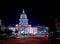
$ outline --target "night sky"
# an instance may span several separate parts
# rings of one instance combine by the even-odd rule
[[[15,26],[14,25],[19,23],[19,18],[22,12],[23,8],[25,9],[25,12],[28,17],[29,21],[29,25],[30,24],[34,26],[41,25],[51,26],[49,27],[54,26],[54,21],[56,17],[57,16],[51,16],[53,15],[49,13],[48,15],[48,7],[47,3],[42,2],[44,3],[38,2],[39,3],[31,1],[27,1],[23,0],[25,1],[8,1],[7,4],[2,4],[5,5],[1,8],[0,9],[1,13],[0,14],[1,15],[0,18],[1,20],[2,18],[2,23],[8,26],[9,25]],[[50,15],[49,16],[49,14],[50,14]]]

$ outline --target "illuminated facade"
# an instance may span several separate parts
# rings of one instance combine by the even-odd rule
[[[42,25],[42,28],[40,27],[35,26],[37,27],[30,27],[32,26],[28,24],[28,19],[26,14],[25,13],[24,8],[23,11],[21,15],[19,20],[19,24],[16,24],[15,29],[16,29],[16,33],[18,36],[25,35],[41,35],[41,36],[46,34],[47,33],[48,33],[47,29],[48,31],[48,27],[43,27]]]
[[[23,11],[20,17],[19,22],[20,20],[19,24],[16,24],[16,30],[18,30],[18,35],[27,34],[33,34],[37,33],[37,27],[33,28],[35,27],[30,27],[32,26],[28,24],[28,19],[26,14],[25,13],[24,8]]]

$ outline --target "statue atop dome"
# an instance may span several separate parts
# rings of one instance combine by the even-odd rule
[[[23,8],[23,13],[25,13],[25,10]]]

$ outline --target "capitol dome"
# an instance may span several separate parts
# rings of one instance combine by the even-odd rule
[[[23,8],[23,13],[21,14],[20,19],[27,19],[27,14],[26,16],[25,12]]]

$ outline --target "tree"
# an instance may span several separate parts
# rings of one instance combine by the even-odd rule
[[[14,31],[8,29],[7,27],[4,31],[4,34],[5,32],[8,36],[12,34],[11,33]]]

